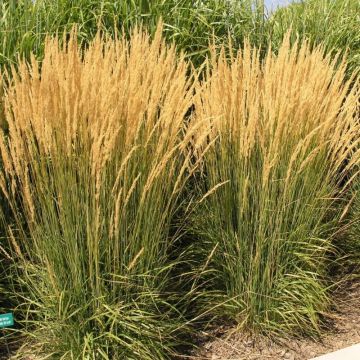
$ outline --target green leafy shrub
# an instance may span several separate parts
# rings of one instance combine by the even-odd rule
[[[87,43],[93,38],[99,29],[114,35],[115,29],[124,29],[128,35],[136,23],[145,25],[151,34],[154,34],[160,17],[164,22],[164,29],[163,34],[168,41],[175,41],[179,50],[183,50],[197,65],[201,63],[208,51],[209,39],[213,38],[221,44],[230,32],[234,43],[238,45],[242,44],[244,37],[250,37],[254,42],[259,43],[263,41],[265,35],[263,9],[260,3],[254,7],[253,0],[244,0],[233,2],[226,0],[167,0],[163,1],[135,0],[117,0],[113,1],[103,0],[38,0],[34,2],[30,0],[6,0],[1,3],[0,10],[0,64],[5,65],[16,63],[18,54],[28,56],[33,52],[41,59],[43,52],[45,35],[50,34],[62,33],[70,30],[75,23],[79,26],[78,40]]]
[[[331,52],[335,53],[339,51],[343,54],[347,53],[348,63],[348,76],[355,71],[359,71],[360,67],[360,23],[359,19],[360,9],[360,2],[356,0],[306,0],[293,3],[286,7],[278,9],[275,13],[270,16],[268,24],[271,38],[275,48],[281,43],[284,35],[291,28],[293,32],[292,36],[294,41],[297,37],[301,40],[308,39],[312,46],[323,45],[326,52]]]

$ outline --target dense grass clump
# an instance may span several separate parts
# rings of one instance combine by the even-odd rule
[[[286,333],[313,332],[318,330],[321,315],[327,310],[328,301],[327,284],[327,263],[335,251],[332,239],[340,214],[334,201],[341,197],[350,171],[359,160],[358,140],[359,124],[353,116],[359,92],[356,88],[349,90],[352,79],[344,83],[345,63],[336,69],[336,61],[324,56],[324,48],[317,48],[311,53],[308,42],[291,48],[287,38],[276,56],[269,52],[263,62],[259,60],[259,52],[248,45],[228,62],[223,51],[208,64],[206,77],[198,90],[196,105],[196,119],[211,128],[210,136],[203,146],[207,149],[203,162],[202,175],[199,181],[200,193],[204,193],[193,221],[194,230],[198,237],[198,249],[215,272],[207,279],[211,284],[210,288],[219,290],[223,295],[223,303],[216,307],[222,315],[226,314],[241,326]]]
[[[17,305],[14,310],[23,336],[23,345],[17,354],[20,359],[28,354],[66,359],[88,358],[95,359],[165,359],[174,353],[180,335],[186,333],[185,319],[179,305],[182,295],[175,292],[176,281],[171,275],[172,268],[181,259],[171,252],[179,236],[178,230],[171,225],[179,204],[179,197],[194,167],[190,162],[189,145],[195,130],[192,124],[184,125],[184,117],[192,103],[192,83],[188,76],[188,67],[183,58],[177,59],[175,47],[165,47],[160,27],[151,43],[148,35],[136,30],[129,41],[124,38],[105,41],[98,35],[85,52],[79,51],[74,32],[65,46],[60,47],[57,39],[46,39],[45,56],[41,66],[32,56],[30,65],[20,61],[17,72],[13,72],[6,91],[5,104],[8,130],[1,133],[0,151],[3,167],[0,174],[0,187],[10,205],[14,219],[3,218],[10,249],[11,264],[5,268],[9,281],[5,295]]]

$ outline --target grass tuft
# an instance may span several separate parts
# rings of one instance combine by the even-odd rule
[[[209,137],[202,147],[205,152],[202,171],[196,191],[206,195],[199,200],[199,207],[193,220],[194,232],[198,238],[198,250],[204,260],[212,253],[209,265],[216,273],[205,278],[212,289],[217,289],[224,295],[217,309],[238,323],[239,327],[247,327],[286,334],[303,332],[311,334],[318,332],[322,314],[328,310],[327,266],[335,251],[332,237],[337,227],[340,215],[336,203],[348,186],[347,180],[352,169],[359,161],[359,124],[353,116],[359,94],[358,86],[349,91],[354,79],[344,82],[346,62],[336,67],[337,60],[324,55],[323,46],[310,51],[309,43],[297,44],[291,47],[288,35],[276,55],[269,51],[264,61],[260,60],[259,50],[248,45],[228,62],[223,49],[208,62],[205,79],[199,86],[196,101],[196,119],[211,129]]]
[[[173,355],[182,335],[189,331],[180,304],[184,295],[175,291],[177,281],[172,276],[172,269],[182,259],[172,253],[180,234],[172,222],[179,205],[179,198],[193,169],[190,160],[189,144],[196,130],[191,124],[185,127],[183,119],[192,103],[192,81],[188,77],[188,66],[183,57],[177,58],[175,47],[165,46],[160,25],[153,39],[141,30],[134,30],[129,41],[124,37],[115,40],[105,39],[98,34],[85,51],[79,49],[76,39],[78,34],[75,30],[61,47],[58,38],[47,38],[44,57],[41,67],[33,55],[29,64],[24,61],[9,75],[5,103],[8,132],[1,133],[0,150],[3,167],[0,174],[0,186],[10,205],[14,220],[3,218],[9,244],[12,264],[6,268],[6,277],[11,280],[5,294],[16,304],[14,312],[20,326],[19,333],[24,336],[22,348],[17,353],[17,358],[25,358],[27,353],[64,359],[92,358],[101,359],[166,359]]]

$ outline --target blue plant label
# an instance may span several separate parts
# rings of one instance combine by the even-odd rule
[[[0,314],[0,328],[5,328],[10,327],[14,325],[14,318],[12,313],[9,313],[5,314]]]

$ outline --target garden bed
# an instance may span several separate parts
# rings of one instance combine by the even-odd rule
[[[236,332],[232,333],[231,329],[222,328],[207,334],[207,339],[201,346],[194,356],[191,357],[192,360],[209,359],[234,360],[251,360],[260,359],[279,360],[286,359],[293,360],[308,359],[338,350],[355,344],[360,343],[360,280],[356,280],[348,283],[339,290],[336,296],[337,310],[332,314],[329,329],[324,334],[321,340],[301,339],[282,339],[270,340],[266,337],[257,336]]]
[[[322,339],[317,341],[309,339],[283,339],[271,340],[264,336],[255,336],[248,334],[231,332],[231,328],[221,327],[208,333],[203,333],[203,339],[206,339],[195,353],[191,357],[183,356],[192,360],[218,359],[219,360],[255,360],[259,359],[278,360],[299,360],[308,359],[338,350],[355,344],[360,343],[360,279],[348,283],[336,294],[337,310],[333,314],[331,320],[331,325],[327,332],[323,335]],[[7,360],[9,357],[0,352],[0,360]]]

